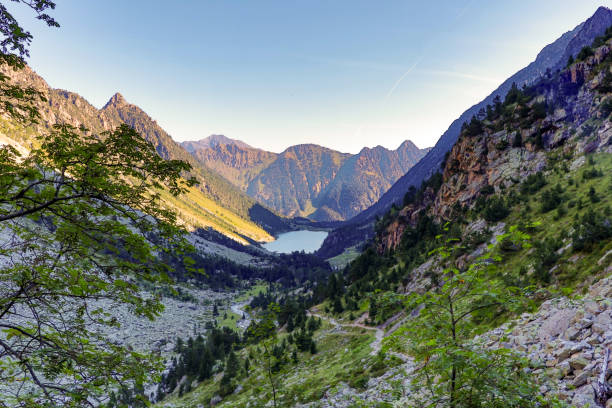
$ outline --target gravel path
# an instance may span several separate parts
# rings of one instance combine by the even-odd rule
[[[308,315],[314,316],[321,319],[329,321],[333,325],[337,327],[348,327],[359,328],[367,330],[371,330],[375,331],[375,340],[370,345],[371,349],[372,347],[371,355],[376,355],[380,351],[385,332],[383,330],[377,327],[372,327],[357,323],[340,323],[334,319],[330,317],[325,316],[315,313],[309,311]]]
[[[242,330],[246,330],[250,324],[252,320],[252,318],[250,314],[244,310],[244,307],[250,303],[252,298],[249,298],[248,300],[241,302],[232,304],[230,307],[231,311],[241,317],[240,318],[236,323],[237,327]]]

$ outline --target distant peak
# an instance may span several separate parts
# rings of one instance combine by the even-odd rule
[[[588,22],[602,21],[603,25],[608,23],[610,19],[610,15],[612,15],[612,10],[609,8],[604,6],[600,6],[595,12],[587,21]]]
[[[191,153],[197,150],[209,148],[215,148],[221,145],[234,145],[240,148],[248,149],[252,147],[244,142],[240,141],[241,140],[232,139],[220,134],[214,134],[205,138],[195,141],[185,141],[181,143],[184,148]]]
[[[419,148],[410,140],[406,140],[398,147],[398,151],[400,149],[404,149],[408,148],[410,149],[419,150]]]
[[[127,104],[127,102],[123,96],[123,95],[118,92],[111,97],[104,107],[105,108],[109,106],[118,106]]]

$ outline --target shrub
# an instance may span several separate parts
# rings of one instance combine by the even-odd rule
[[[612,99],[609,98],[600,104],[600,112],[601,112],[604,119],[608,117],[612,111]],[[611,83],[610,90],[606,92],[612,92],[612,85]]]
[[[600,201],[600,199],[595,190],[594,187],[590,187],[588,195],[590,200],[592,203],[596,203]]]
[[[521,183],[520,190],[521,194],[532,194],[538,191],[547,184],[543,174],[541,171],[534,174],[528,176],[522,184]]]
[[[490,185],[487,185],[481,189],[480,192],[483,195],[490,195],[494,193],[495,191],[494,187]]]
[[[587,169],[584,171],[582,176],[583,180],[588,180],[599,177],[603,176],[603,172],[599,170],[598,170],[594,167],[590,167],[592,168]]]
[[[554,218],[556,219],[554,220],[558,220],[564,217],[567,213],[567,212],[566,208],[562,205],[560,205],[557,209],[557,211]]]
[[[601,241],[608,239],[612,237],[612,226],[609,220],[601,214],[597,214],[592,210],[590,210],[584,214],[581,219],[574,224],[574,232],[572,235],[573,247],[574,251],[589,251],[596,244]]]
[[[612,92],[612,74],[609,70],[605,75],[598,87],[598,90],[603,93],[608,93]]]
[[[500,197],[494,196],[489,199],[485,205],[483,215],[486,221],[493,222],[501,221],[509,215],[509,210],[504,199]]]
[[[547,108],[546,104],[542,102],[543,103],[535,103],[532,108],[532,116],[534,120],[543,119],[546,117],[547,113]]]
[[[588,58],[589,57],[594,55],[594,52],[592,48],[588,46],[584,46],[581,50],[576,57],[577,62],[578,61],[582,61]]]
[[[563,200],[562,191],[561,187],[558,185],[553,188],[543,192],[541,200],[541,207],[540,209],[542,213],[548,212],[558,207]]]
[[[475,136],[479,135],[484,132],[483,131],[482,122],[479,120],[474,116],[473,116],[469,123],[464,123],[462,130],[467,136]]]
[[[496,145],[496,149],[501,150],[505,150],[509,145],[508,141],[504,140],[500,140]]]

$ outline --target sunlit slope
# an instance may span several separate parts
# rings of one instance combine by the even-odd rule
[[[207,197],[197,187],[191,187],[187,193],[179,197],[175,197],[165,191],[161,193],[164,201],[177,212],[180,220],[188,229],[203,228],[210,227],[223,234],[244,244],[249,244],[245,237],[255,241],[270,241],[274,239],[264,230],[256,224],[241,217]]]

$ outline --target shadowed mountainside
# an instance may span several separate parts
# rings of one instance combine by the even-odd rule
[[[367,238],[372,236],[375,219],[389,210],[393,204],[401,204],[406,193],[412,187],[418,188],[422,182],[440,170],[446,156],[456,142],[461,130],[462,125],[494,101],[497,96],[502,97],[508,92],[514,83],[519,87],[533,83],[548,71],[553,72],[566,66],[570,55],[575,57],[583,47],[588,46],[612,24],[612,10],[606,7],[599,7],[590,18],[542,49],[533,62],[509,78],[481,102],[471,107],[452,123],[448,129],[424,158],[415,165],[388,190],[376,203],[348,221],[342,228],[331,232],[320,250],[320,255],[327,257],[338,255],[348,248],[363,242]],[[350,229],[360,230],[363,234],[349,233]],[[344,236],[353,238],[344,240]],[[360,234],[363,238],[357,239]]]

